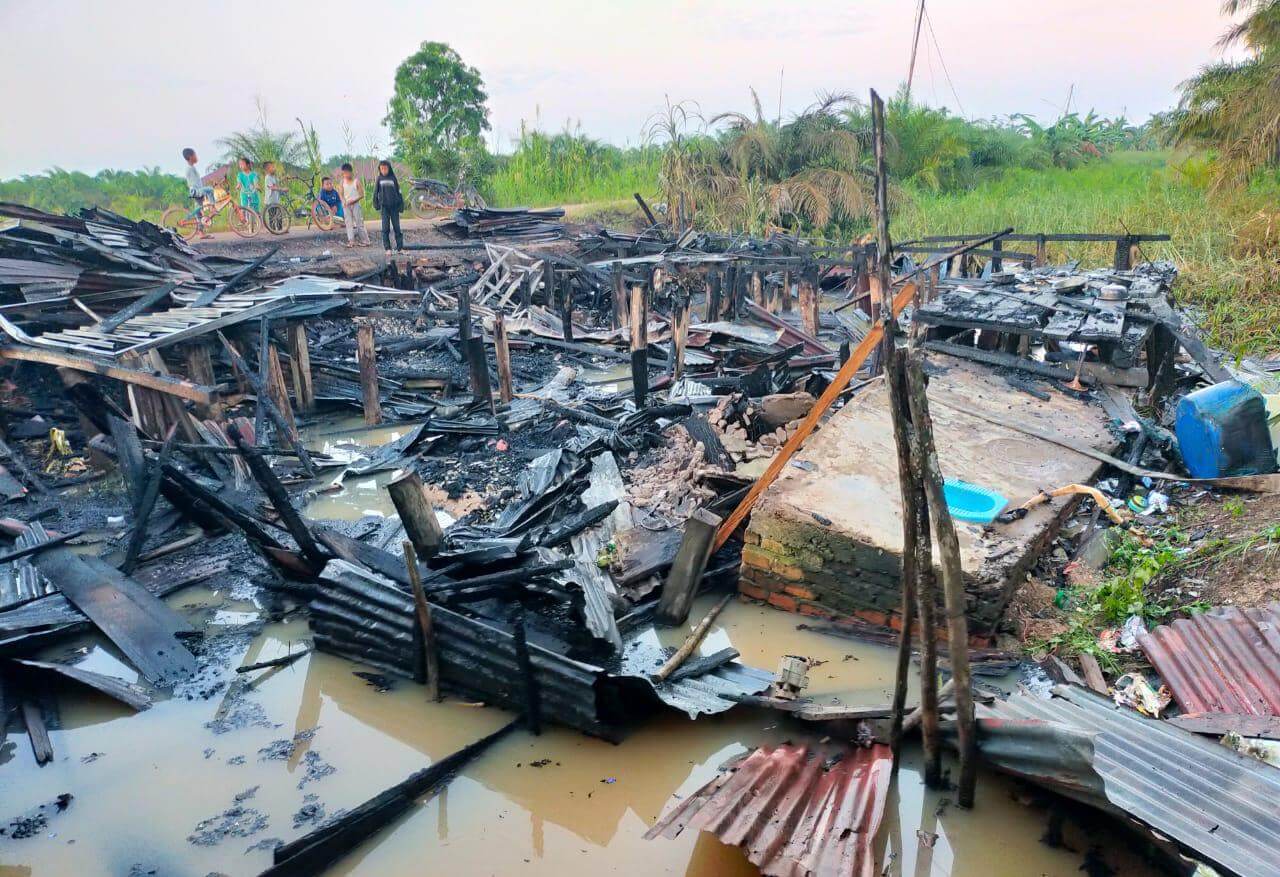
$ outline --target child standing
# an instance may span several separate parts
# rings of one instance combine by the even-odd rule
[[[378,166],[379,172],[376,182],[374,197],[374,207],[381,212],[381,222],[382,238],[387,257],[392,255],[390,231],[394,229],[396,243],[395,252],[403,252],[404,244],[400,221],[400,214],[403,209],[404,202],[397,178],[389,161],[380,161]]]
[[[239,201],[240,206],[252,208],[256,212],[260,212],[261,203],[258,188],[258,175],[253,170],[252,163],[247,157],[240,157],[238,161],[240,170],[237,175],[237,182],[240,188]]]
[[[364,188],[361,180],[355,176],[352,165],[344,162],[341,166],[341,177],[338,187],[344,209],[347,240],[347,247],[354,247],[357,236],[361,239],[361,246],[369,246],[370,240],[364,225],[361,202],[364,196]]]
[[[265,206],[279,205],[281,201],[281,194],[287,189],[279,184],[279,180],[276,174],[275,163],[267,160],[264,164],[263,190]]]
[[[204,185],[200,174],[196,167],[198,160],[197,152],[191,147],[182,149],[182,155],[187,165],[185,177],[189,190],[189,195],[195,203],[196,211],[195,215],[199,238],[211,237],[206,229],[203,208],[206,202],[212,202],[214,198],[214,192],[212,187]]]

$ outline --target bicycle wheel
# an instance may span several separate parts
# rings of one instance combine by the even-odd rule
[[[267,205],[264,209],[261,217],[264,228],[270,233],[276,235],[283,235],[289,231],[292,219],[291,212],[281,203]]]
[[[232,205],[228,211],[228,224],[232,231],[242,237],[252,237],[256,235],[262,226],[262,220],[258,213],[251,208]]]
[[[191,210],[181,207],[175,206],[166,209],[162,215],[160,222],[161,227],[172,231],[184,239],[191,239],[198,232],[198,226]]]
[[[334,216],[333,209],[326,203],[317,199],[313,202],[311,214],[311,219],[319,229],[326,231],[332,230],[334,226]]]
[[[412,193],[410,200],[410,210],[415,217],[421,219],[428,219],[437,215],[443,210],[448,209],[448,205],[440,203],[440,199],[433,193],[425,190],[419,190]]]

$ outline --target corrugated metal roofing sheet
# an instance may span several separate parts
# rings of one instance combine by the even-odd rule
[[[1221,607],[1158,627],[1139,638],[1139,645],[1163,678],[1183,710],[1190,713],[1215,712],[1270,716],[1280,715],[1280,602],[1269,606],[1253,608]]]
[[[1275,877],[1280,871],[1275,852],[1280,846],[1280,771],[1165,722],[1148,718],[1077,686],[1058,686],[1050,699],[1022,693],[988,707],[979,707],[979,744],[984,758],[1007,771],[1103,807],[1128,813],[1216,866],[1247,877]]]
[[[657,696],[668,706],[683,711],[692,719],[699,715],[721,713],[737,705],[732,696],[752,695],[761,693],[773,683],[774,675],[770,672],[732,661],[709,673],[654,686]]]
[[[646,839],[661,837],[673,838],[689,827],[714,833],[724,843],[744,847],[750,861],[771,877],[805,877],[809,875],[872,875],[876,867],[871,847],[879,828],[890,781],[891,755],[888,746],[876,745],[868,749],[820,749],[786,744],[773,748],[761,748],[722,768],[722,773],[691,796],[679,802],[646,833]]]

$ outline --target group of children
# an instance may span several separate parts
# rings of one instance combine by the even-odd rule
[[[369,235],[365,227],[362,206],[365,188],[350,163],[342,163],[337,185],[331,176],[323,176],[317,197],[329,207],[335,216],[343,220],[346,231],[347,247],[370,245]],[[403,252],[404,242],[399,219],[405,203],[394,170],[389,161],[380,161],[374,190],[373,205],[381,213],[382,239],[388,257],[393,253],[391,238],[394,230],[395,252]],[[235,181],[239,191],[239,205],[261,213],[264,199],[267,207],[280,203],[281,195],[286,189],[277,177],[275,163],[271,161],[264,162],[261,182],[250,158],[240,157]],[[194,149],[186,148],[181,152],[187,164],[186,179],[191,197],[195,202],[201,237],[209,236],[203,225],[202,206],[215,198],[212,187],[205,185],[196,167],[198,157]]]

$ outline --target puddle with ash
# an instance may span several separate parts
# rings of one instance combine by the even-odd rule
[[[200,678],[140,715],[85,692],[58,692],[62,726],[50,732],[56,760],[40,769],[15,727],[0,752],[0,815],[6,824],[67,792],[74,796],[65,811],[51,813],[32,837],[0,840],[0,875],[127,874],[133,869],[167,875],[255,875],[269,865],[272,845],[300,837],[321,817],[348,810],[416,770],[507,723],[508,713],[455,702],[428,703],[420,686],[383,677],[342,659],[314,653],[287,667],[236,677],[234,667],[295,652],[309,633],[304,618],[262,626],[255,607],[216,590],[190,589],[169,601],[197,621],[216,620],[202,649]],[[795,738],[796,731],[770,712],[739,710],[695,721],[672,714],[637,729],[619,746],[553,727],[537,739],[518,732],[477,760],[438,797],[415,806],[391,827],[351,854],[331,873],[352,875],[617,873],[622,874],[748,875],[756,873],[741,851],[695,831],[674,840],[642,840],[673,792],[686,796],[715,774],[720,763],[752,746]],[[925,791],[911,757],[899,777],[896,812],[889,812],[879,848],[894,852],[890,874],[1023,875],[1031,873],[1075,877],[1081,855],[1041,845],[1047,814],[1015,802],[1012,784],[997,775],[982,775],[976,809],[968,814],[940,804],[948,796]],[[800,616],[734,602],[701,648],[706,654],[732,643],[748,663],[773,670],[782,654],[801,654],[824,662],[810,670],[813,692],[849,703],[884,703],[891,687],[893,650],[795,630]],[[108,645],[84,640],[86,668],[137,678]],[[1119,873],[1144,874],[1133,862],[1118,860],[1121,844],[1094,836],[1076,848],[1102,843]],[[669,630],[649,636],[673,645],[684,631]],[[920,846],[916,829],[939,835],[931,848]],[[695,622],[710,604],[703,600],[690,615]]]

